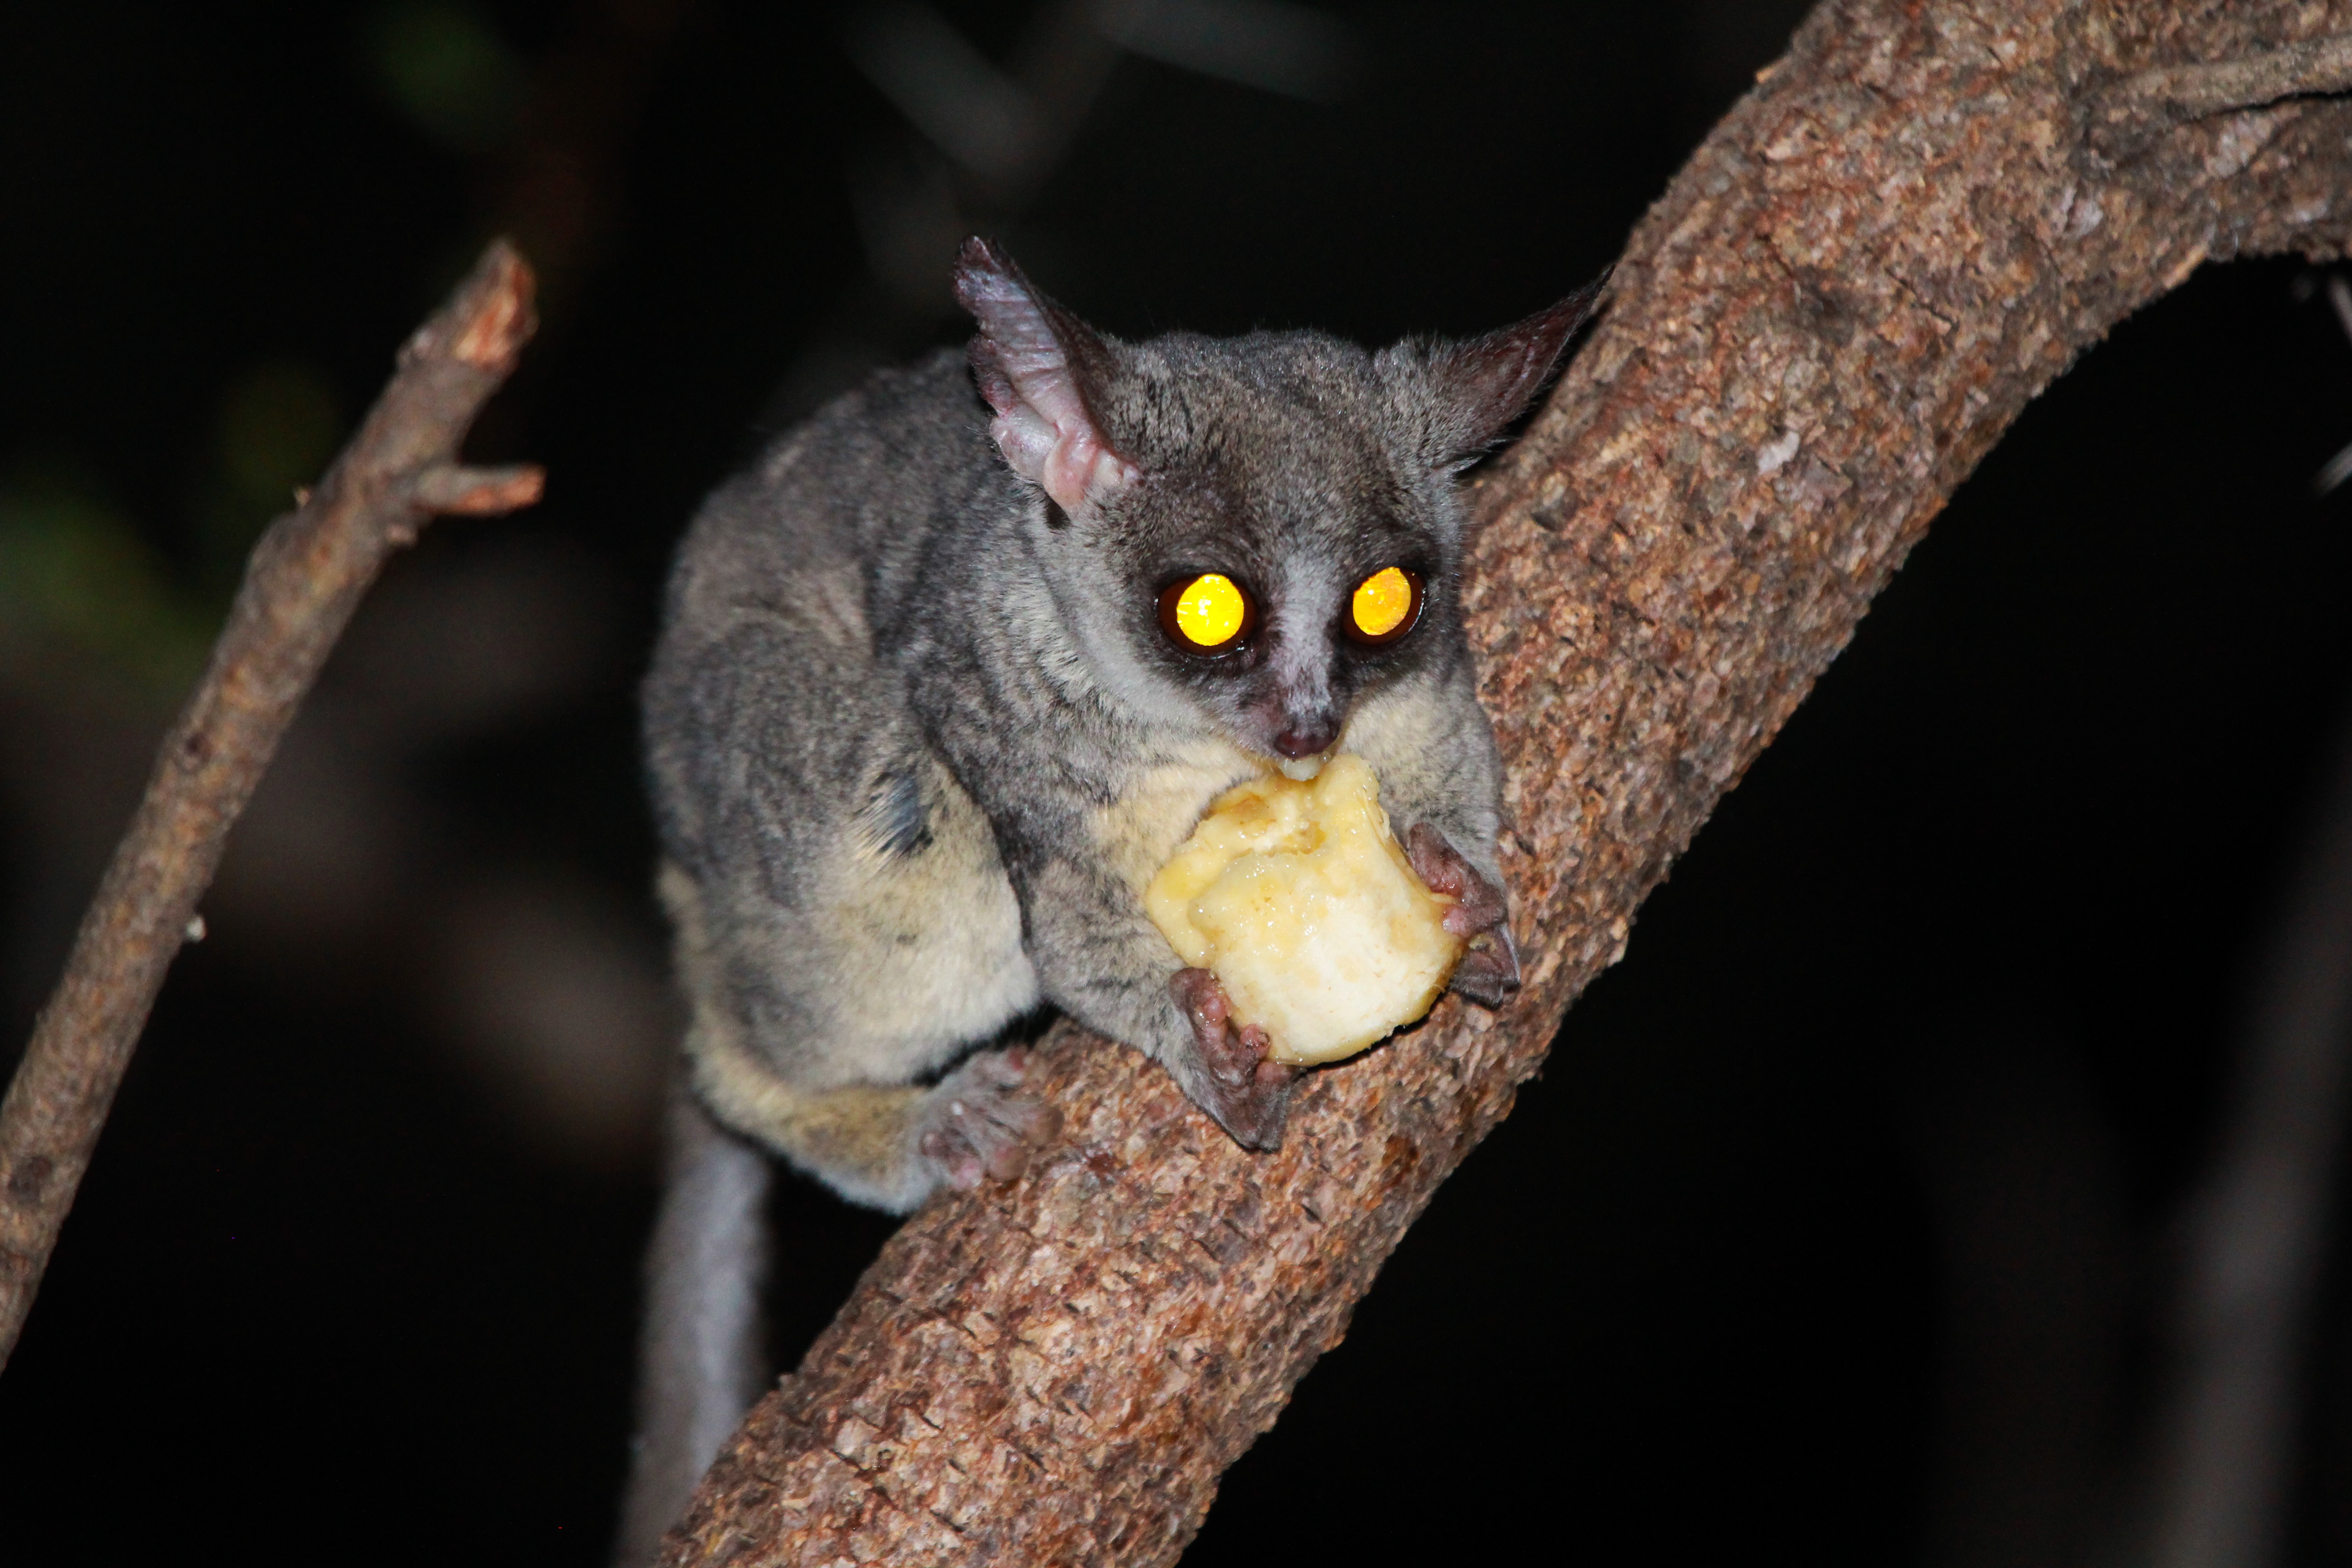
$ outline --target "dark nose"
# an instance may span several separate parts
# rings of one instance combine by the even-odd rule
[[[1328,749],[1337,738],[1337,722],[1328,718],[1289,725],[1276,734],[1272,742],[1277,752],[1286,758],[1297,759],[1318,753]]]

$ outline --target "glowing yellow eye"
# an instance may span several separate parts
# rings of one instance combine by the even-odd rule
[[[1231,641],[1241,631],[1246,616],[1246,603],[1241,591],[1229,578],[1218,574],[1205,574],[1181,586],[1168,618],[1182,640],[1201,649],[1215,648]]]
[[[1355,629],[1366,637],[1384,637],[1404,625],[1415,607],[1415,587],[1407,574],[1393,565],[1371,575],[1358,586],[1353,595],[1351,613]]]

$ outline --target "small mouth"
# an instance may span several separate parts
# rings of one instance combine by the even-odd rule
[[[1306,782],[1316,778],[1323,766],[1338,750],[1336,741],[1334,745],[1318,753],[1300,758],[1275,758],[1276,767],[1284,776],[1295,782]]]

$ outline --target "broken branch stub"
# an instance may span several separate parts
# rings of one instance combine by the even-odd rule
[[[544,475],[530,465],[479,471],[459,466],[459,447],[481,408],[511,372],[534,327],[532,274],[516,250],[495,242],[449,300],[401,349],[393,378],[320,482],[263,534],[198,686],[163,743],[144,796],[84,918],[61,981],[42,1012],[0,1111],[0,1367],[5,1367],[152,1005],[219,861],[226,837],[358,602],[392,551],[411,542],[436,512],[498,513],[537,501]]]

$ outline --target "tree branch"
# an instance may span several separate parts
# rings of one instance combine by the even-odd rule
[[[1606,317],[1525,440],[1478,484],[1484,531],[1466,605],[1508,778],[1504,862],[1528,966],[1523,999],[1496,1019],[1449,1001],[1405,1039],[1303,1081],[1282,1151],[1246,1155],[1135,1055],[1063,1026],[1041,1053],[1069,1139],[1018,1184],[931,1203],[896,1235],[798,1371],[751,1413],[665,1549],[667,1563],[1168,1563],[1199,1526],[1221,1473],[1268,1426],[1442,1179],[1508,1110],[1576,994],[1622,954],[1634,909],[1804,696],[1957,484],[2069,360],[2210,258],[2289,248],[2336,258],[2352,231],[2352,107],[2311,100],[2179,128],[2121,168],[2090,145],[2113,107],[2099,89],[2168,58],[2244,58],[2287,36],[2352,31],[2342,6],[2127,7],[2071,0],[1829,0],[1799,30],[1787,58],[1723,120],[1632,236]]]
[[[362,425],[317,487],[260,539],[203,679],[163,744],[144,797],[84,919],[60,984],[43,1011],[0,1110],[0,1367],[5,1364],[157,992],[181,943],[201,931],[195,909],[217,866],[226,836],[360,598],[393,549],[413,542],[421,525],[436,512],[499,513],[537,501],[544,476],[531,466],[480,470],[457,466],[459,445],[482,406],[510,374],[534,326],[532,275],[517,252],[497,242],[449,300],[402,348],[396,371]]]
[[[2160,67],[2140,71],[2107,88],[2099,97],[2093,134],[2095,142],[2111,154],[2128,152],[2179,124],[2229,111],[2263,107],[2291,97],[2352,92],[2352,35],[2315,38],[2253,56],[2195,65]]]
[[[2101,87],[2172,58],[2241,59],[2295,36],[2352,32],[2344,5],[2122,5],[2081,0],[1829,0],[1801,27],[1787,58],[1715,130],[1629,241],[1612,310],[1527,437],[1479,486],[1486,528],[1468,595],[1474,639],[1507,768],[1505,861],[1527,965],[1527,992],[1498,1018],[1448,1002],[1408,1037],[1302,1082],[1284,1149],[1243,1152],[1136,1055],[1063,1027],[1040,1054],[1067,1139],[1019,1184],[934,1202],[895,1236],[800,1369],[751,1413],[666,1548],[666,1563],[1168,1563],[1199,1526],[1222,1471],[1276,1415],[1299,1375],[1332,1343],[1404,1228],[1538,1067],[1568,1002],[1621,954],[1638,903],[1801,700],[1945,500],[2033,396],[2081,351],[2210,258],[2287,249],[2337,256],[2352,233],[2352,108],[2313,100],[2179,128],[2121,167],[2092,148]]]

